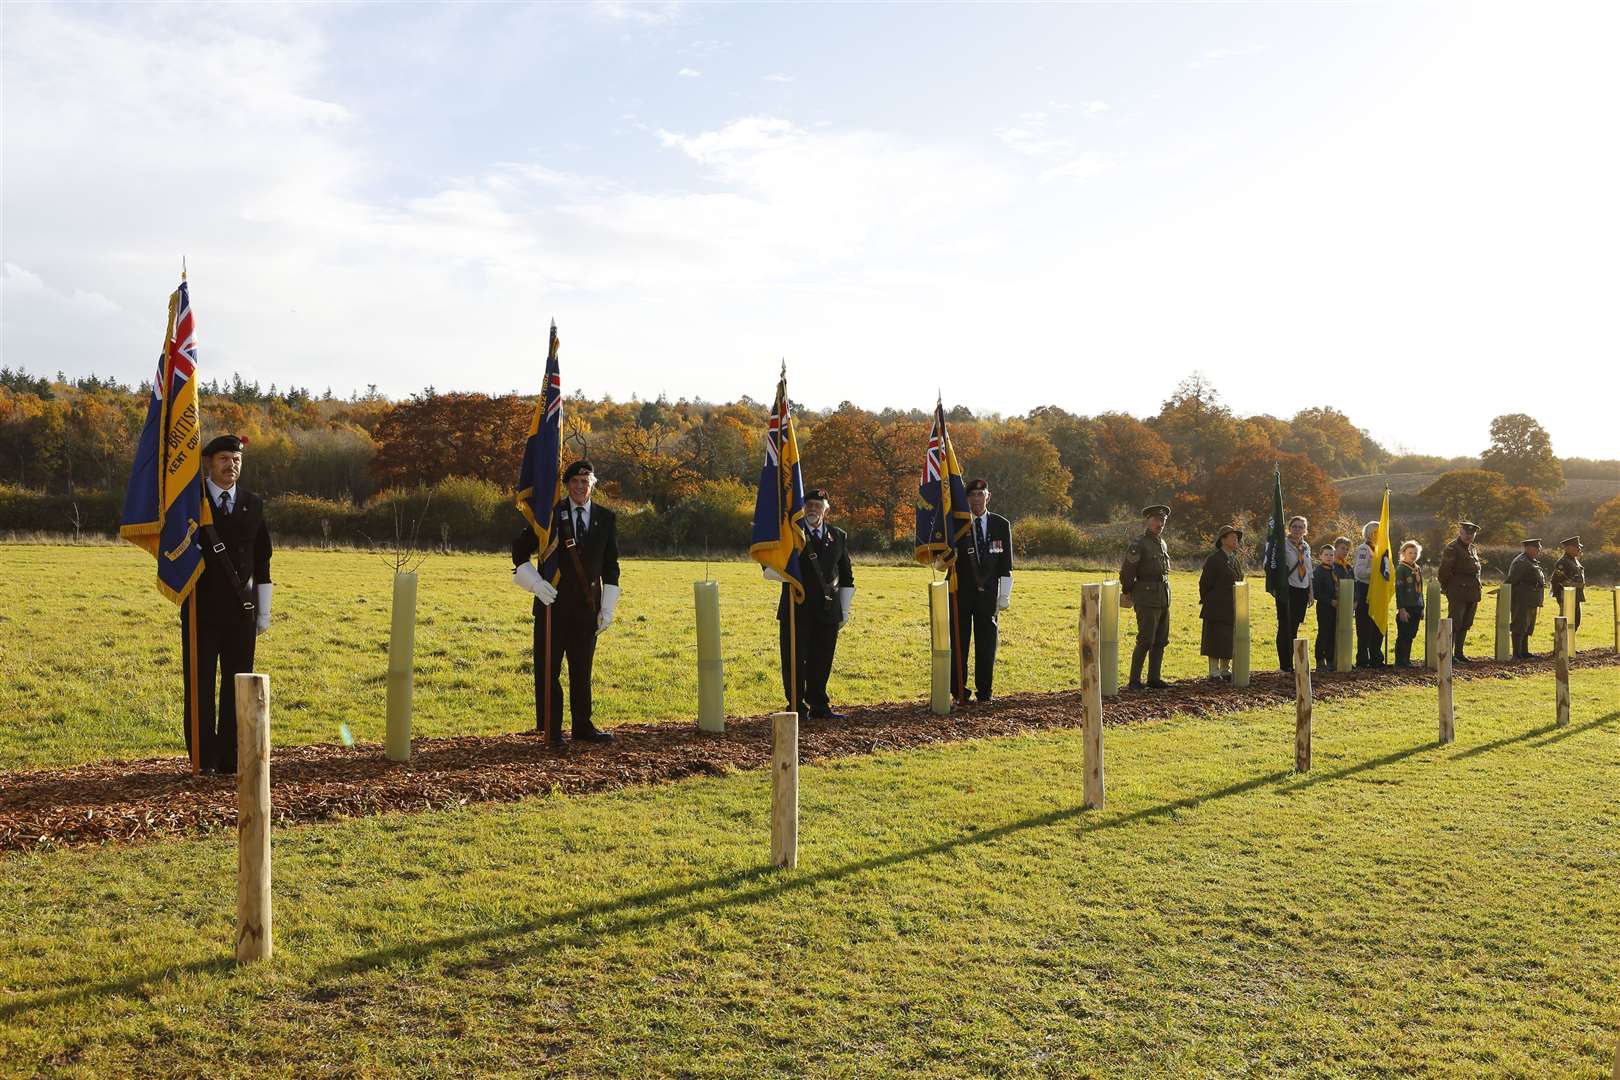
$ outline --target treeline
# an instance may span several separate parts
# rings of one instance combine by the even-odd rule
[[[1384,472],[1445,470],[1446,488],[1424,492],[1425,503],[1446,510],[1483,505],[1516,521],[1534,520],[1565,475],[1545,432],[1528,416],[1499,417],[1480,456],[1459,459],[1395,458],[1343,413],[1330,407],[1305,408],[1288,418],[1234,414],[1207,380],[1196,374],[1180,383],[1155,414],[1141,419],[1117,411],[1085,416],[1047,405],[1022,416],[976,415],[958,404],[947,415],[965,471],[989,479],[995,509],[1025,523],[1021,531],[1053,554],[1072,553],[1099,524],[1130,519],[1144,502],[1170,500],[1180,536],[1203,537],[1226,521],[1262,522],[1268,509],[1272,468],[1281,465],[1290,509],[1323,524],[1340,521],[1338,479]],[[434,542],[445,532],[456,547],[496,545],[517,527],[508,495],[534,408],[533,396],[425,391],[391,402],[372,389],[344,400],[294,387],[264,389],[239,377],[202,385],[206,433],[233,431],[248,438],[246,483],[276,501],[274,524],[288,534],[353,542],[391,538],[394,509],[408,510],[436,491],[422,527]],[[565,455],[590,457],[637,547],[728,550],[745,544],[760,456],[763,404],[747,397],[731,403],[591,400],[576,394],[565,405]],[[63,530],[32,521],[59,515],[57,508],[20,518],[23,493],[36,492],[89,506],[114,505],[122,492],[150,390],[98,378],[48,380],[0,368],[0,482],[12,486],[0,528]],[[872,411],[846,401],[833,410],[796,410],[806,481],[832,491],[837,515],[862,550],[901,549],[909,544],[917,476],[931,418],[926,409]],[[1569,462],[1570,468],[1598,472],[1620,462]]]

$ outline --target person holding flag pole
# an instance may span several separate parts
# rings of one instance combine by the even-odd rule
[[[961,703],[967,696],[963,656],[958,633],[959,611],[956,547],[970,528],[972,515],[968,507],[964,479],[948,432],[941,396],[937,401],[919,484],[916,512],[916,560],[938,572],[943,570],[947,576],[950,609],[954,699]]]
[[[615,514],[590,499],[597,478],[589,461],[577,461],[561,469],[562,392],[559,362],[560,343],[554,321],[551,327],[544,387],[528,432],[515,503],[529,525],[513,541],[514,584],[533,595],[536,730],[544,733],[551,748],[563,747],[558,690],[562,662],[566,658],[570,674],[569,701],[572,739],[576,742],[609,742],[613,736],[594,727],[591,679],[597,637],[613,622],[620,593]],[[538,552],[539,568],[532,560]]]
[[[1389,609],[1395,590],[1394,570],[1389,540],[1389,489],[1386,485],[1379,521],[1367,522],[1363,529],[1364,542],[1357,550],[1354,563],[1357,634],[1357,667],[1385,667],[1384,639],[1388,636]]]
[[[797,641],[798,613],[805,600],[805,586],[799,558],[807,540],[802,524],[805,512],[805,495],[795,429],[786,387],[786,370],[784,361],[767,425],[764,460],[760,475],[750,546],[750,557],[761,564],[764,579],[782,584],[783,601],[778,610],[781,623],[782,671],[787,711],[801,714],[801,691],[805,678]]]
[[[146,419],[139,439],[121,516],[120,535],[156,556],[159,593],[180,606],[185,713],[184,731],[193,773],[233,773],[236,767],[234,676],[253,669],[255,637],[269,626],[272,587],[269,570],[271,546],[260,496],[238,488],[243,440],[225,434],[202,446],[195,327],[184,269],[181,282],[170,298],[166,332]]]
[[[1279,465],[1274,467],[1273,507],[1263,559],[1266,588],[1275,600],[1278,623],[1276,644],[1281,672],[1293,672],[1293,643],[1310,605],[1313,563],[1310,547],[1306,539],[1308,520],[1299,514],[1285,520]]]

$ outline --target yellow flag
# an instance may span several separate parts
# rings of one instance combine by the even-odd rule
[[[1367,596],[1370,617],[1378,626],[1381,633],[1387,637],[1389,632],[1389,612],[1395,589],[1390,537],[1389,490],[1386,486],[1379,520],[1377,536],[1373,542],[1372,565]]]

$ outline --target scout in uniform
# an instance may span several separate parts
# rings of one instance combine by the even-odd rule
[[[1169,555],[1162,533],[1170,512],[1168,505],[1157,504],[1142,508],[1145,531],[1129,545],[1120,570],[1121,605],[1135,609],[1137,620],[1137,637],[1132,656],[1129,689],[1143,689],[1142,672],[1144,658],[1148,661],[1147,687],[1157,689],[1169,686],[1161,679],[1162,657],[1169,640],[1170,606]]]
[[[1479,526],[1469,520],[1458,523],[1458,535],[1444,549],[1437,572],[1437,579],[1447,599],[1449,616],[1453,621],[1454,662],[1471,663],[1472,659],[1465,654],[1466,635],[1474,620],[1482,595],[1482,565],[1474,545],[1479,533]]]
[[[1371,615],[1369,601],[1371,575],[1376,571],[1373,562],[1373,542],[1378,534],[1379,522],[1367,522],[1363,529],[1363,543],[1357,548],[1353,565],[1357,656],[1356,668],[1372,668],[1385,666],[1384,635]]]
[[[1215,549],[1206,560],[1201,573],[1199,586],[1202,624],[1201,654],[1209,658],[1209,676],[1212,681],[1230,681],[1234,643],[1235,609],[1234,583],[1244,580],[1244,569],[1239,551],[1244,531],[1229,524],[1219,530]]]
[[[790,586],[783,584],[778,609],[781,666],[788,711],[792,711],[796,702],[813,719],[844,719],[830,708],[827,687],[840,629],[850,616],[854,591],[854,580],[845,531],[824,521],[831,499],[825,489],[811,488],[805,495],[801,526],[805,534],[805,546],[800,558],[805,597],[795,608],[797,643],[797,688],[789,666],[791,655],[788,610],[792,600]]]
[[[188,624],[188,604],[197,604],[197,671],[191,670],[188,650],[183,648],[187,716],[195,693],[199,719],[199,764],[204,773],[234,773],[238,767],[234,675],[254,671],[256,636],[269,628],[272,591],[270,568],[272,549],[261,497],[239,486],[245,441],[235,435],[220,435],[204,446],[204,493],[211,505],[213,525],[202,529],[199,537],[205,566],[193,593],[181,607],[182,629]],[[189,724],[185,730],[188,752],[192,743]]]
[[[553,747],[562,747],[560,690],[561,664],[566,657],[569,669],[569,703],[572,739],[576,742],[606,742],[614,736],[597,729],[592,722],[592,669],[597,636],[613,622],[620,593],[615,514],[591,499],[596,480],[590,461],[580,460],[568,465],[563,475],[568,494],[552,511],[559,544],[557,585],[544,579],[532,561],[539,543],[532,528],[525,528],[513,541],[514,583],[535,595],[534,664],[536,724]],[[549,665],[546,656],[546,610],[552,611]]]
[[[1584,569],[1579,558],[1583,547],[1577,534],[1562,541],[1563,553],[1555,565],[1549,584],[1556,606],[1557,613],[1562,614],[1563,593],[1566,586],[1575,589],[1575,607],[1571,630],[1578,629],[1581,623],[1581,606],[1584,602]]]
[[[1511,623],[1513,654],[1514,659],[1533,659],[1534,655],[1530,650],[1529,641],[1535,627],[1538,611],[1545,598],[1546,578],[1538,560],[1541,544],[1537,537],[1522,541],[1523,550],[1511,563],[1507,580],[1511,593]]]
[[[1418,630],[1424,623],[1424,582],[1421,569],[1418,564],[1422,549],[1418,541],[1409,539],[1400,546],[1400,562],[1396,566],[1395,594],[1397,626],[1397,640],[1395,648],[1395,667],[1413,668],[1410,657],[1412,643]]]
[[[956,542],[957,609],[952,646],[958,662],[953,663],[953,678],[964,669],[970,644],[974,650],[973,680],[979,703],[992,701],[994,665],[998,640],[998,614],[1009,606],[1012,586],[1012,546],[1010,521],[987,510],[991,492],[985,479],[973,479],[966,487],[970,526]],[[965,673],[954,691],[960,704],[969,702]]]
[[[1337,618],[1337,580],[1336,547],[1332,544],[1324,544],[1318,551],[1319,559],[1312,576],[1312,586],[1317,612],[1317,629],[1314,651],[1317,672],[1330,672],[1335,665]]]
[[[1278,619],[1277,650],[1281,672],[1293,671],[1293,643],[1312,600],[1311,579],[1313,563],[1310,547],[1306,539],[1308,521],[1305,517],[1296,515],[1287,522],[1287,534],[1283,541],[1288,587],[1286,593],[1275,597]]]

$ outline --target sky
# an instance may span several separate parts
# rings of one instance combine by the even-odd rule
[[[559,321],[564,388],[593,396],[768,400],[785,359],[793,398],[809,406],[954,407],[1013,415],[1040,405],[1151,415],[1189,373],[1201,371],[1240,415],[1337,406],[1389,448],[1456,456],[1484,449],[1492,416],[1522,410],[1542,421],[1561,455],[1620,458],[1613,406],[1620,388],[1620,155],[1618,5],[1358,4],[800,5],[602,4],[8,5],[0,7],[3,131],[0,338],[4,363],[36,373],[150,378],[182,256],[189,270],[203,374],[322,389],[538,391],[549,319]]]

